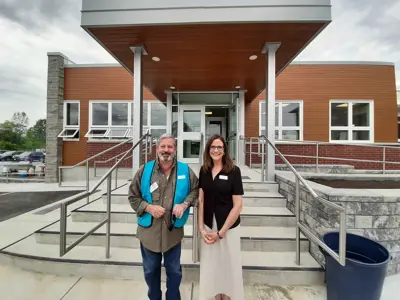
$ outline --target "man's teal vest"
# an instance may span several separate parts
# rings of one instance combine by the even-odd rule
[[[191,187],[190,186],[190,179],[189,166],[186,164],[178,161],[176,171],[176,184],[174,194],[173,205],[179,204],[183,203],[187,196],[189,195]],[[152,199],[152,195],[150,191],[151,182],[151,178],[153,173],[153,169],[155,164],[155,160],[154,160],[145,164],[145,165],[141,180],[141,188],[142,198],[146,201],[151,204],[153,203]],[[189,216],[190,209],[186,209],[181,218],[176,218],[175,222],[171,213],[171,221],[175,228],[179,228],[183,227],[187,221]],[[150,227],[152,224],[153,216],[149,213],[145,213],[140,217],[138,217],[138,224],[143,227]]]

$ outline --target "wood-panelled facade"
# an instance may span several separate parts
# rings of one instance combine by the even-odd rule
[[[375,64],[319,64],[314,63],[310,64],[291,64],[277,77],[276,100],[303,100],[303,140],[316,141],[329,141],[329,100],[374,100],[374,143],[394,143],[398,142],[397,121],[397,109],[394,65]],[[87,142],[87,138],[84,137],[88,130],[89,116],[89,100],[133,100],[133,77],[125,68],[116,66],[108,67],[65,67],[65,100],[75,100],[80,102],[80,141],[63,141],[63,165],[72,165],[96,153],[97,148],[99,152],[105,148],[101,141]],[[265,92],[261,92],[254,100],[246,99],[245,110],[245,137],[254,137],[259,135],[259,102],[265,100]],[[144,88],[143,100],[158,100],[148,89]],[[166,95],[160,100],[165,101]]]

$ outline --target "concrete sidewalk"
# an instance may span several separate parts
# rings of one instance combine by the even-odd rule
[[[70,277],[64,277],[28,272],[14,267],[6,266],[0,266],[0,288],[2,300],[34,300],[38,299],[45,300],[107,300],[111,299],[120,300],[126,300],[130,299],[141,300],[147,300],[147,287],[144,281],[140,282],[125,280],[99,279],[92,278]],[[253,285],[245,287],[245,300],[326,300],[326,291],[324,286],[302,287],[286,287]],[[400,282],[400,276],[386,278],[385,287],[381,300],[394,300],[399,298],[395,293]],[[194,300],[198,299],[198,287],[196,283],[181,285],[181,292],[182,300]],[[162,287],[165,288],[165,282]]]

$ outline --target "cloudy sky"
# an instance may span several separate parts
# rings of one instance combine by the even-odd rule
[[[80,18],[81,0],[0,0],[0,122],[11,118],[13,112],[25,110],[29,117],[31,126],[38,118],[45,118],[46,106],[47,52],[61,52],[77,63],[104,63],[115,62],[113,58],[85,33],[80,27]],[[323,33],[300,55],[296,60],[353,60],[384,61],[395,62],[397,69],[397,85],[400,90],[400,21],[400,0],[332,0],[333,21]]]

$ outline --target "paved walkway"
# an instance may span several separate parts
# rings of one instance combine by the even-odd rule
[[[91,278],[65,277],[28,272],[14,267],[4,266],[0,266],[0,288],[2,300],[86,300],[126,300],[130,299],[141,300],[146,300],[147,287],[144,282],[138,282],[126,280],[98,279]],[[321,286],[305,287],[288,287],[266,286],[253,285],[245,287],[245,300],[326,300],[326,294],[325,287]],[[381,300],[393,300],[398,299],[397,291],[400,280],[400,276],[386,278],[385,287]],[[182,300],[193,300],[198,299],[198,286],[195,284],[186,284],[181,286]]]

